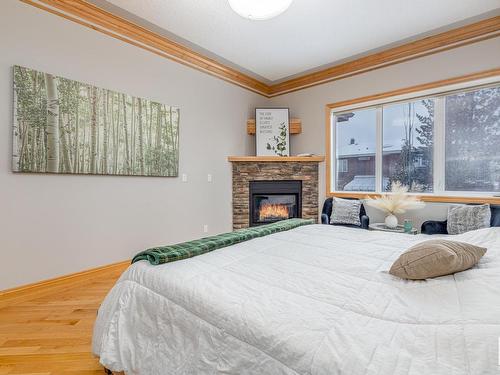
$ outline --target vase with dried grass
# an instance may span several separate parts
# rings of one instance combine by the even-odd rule
[[[396,228],[398,225],[398,220],[395,214],[401,214],[409,210],[419,209],[424,207],[425,203],[418,199],[418,197],[408,194],[408,187],[398,182],[393,182],[389,193],[383,194],[377,198],[366,197],[365,203],[370,206],[386,212],[385,225],[389,228]]]

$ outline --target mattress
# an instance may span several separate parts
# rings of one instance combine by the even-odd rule
[[[450,237],[454,239],[487,247],[488,251],[477,266],[467,271],[424,281],[405,281],[387,273],[395,259],[411,245],[432,238],[425,235],[415,236],[326,225],[309,225],[238,244],[189,259],[155,266],[143,261],[131,265],[112,289],[100,308],[94,329],[93,350],[103,365],[114,371],[124,371],[128,374],[299,374],[327,375],[340,374],[403,374],[407,375],[440,374],[499,374],[500,300],[500,228],[483,229]]]

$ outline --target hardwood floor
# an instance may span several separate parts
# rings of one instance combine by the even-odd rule
[[[69,284],[62,290],[57,290],[47,293],[42,290],[28,300],[24,299],[12,302],[7,305],[0,305],[0,375],[13,374],[38,375],[61,374],[75,375],[80,374],[104,374],[104,370],[91,353],[91,341],[93,325],[98,307],[109,290],[127,265],[121,267],[115,267],[84,282],[77,282],[73,285]]]

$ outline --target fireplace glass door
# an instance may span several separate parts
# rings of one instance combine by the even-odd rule
[[[251,181],[249,187],[249,216],[250,226],[266,224],[291,218],[301,218],[301,205],[302,181],[298,180],[274,180],[272,181]]]
[[[277,194],[259,195],[261,194],[253,196],[254,202],[254,216],[252,221],[256,224],[264,224],[286,219],[292,218],[297,216],[297,196],[294,194]]]

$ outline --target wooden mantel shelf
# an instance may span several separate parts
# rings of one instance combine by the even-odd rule
[[[302,132],[302,126],[301,121],[300,119],[292,118],[289,123],[289,129],[290,135],[299,134]],[[256,126],[255,119],[248,119],[247,122],[247,133],[250,135],[255,135],[256,131]]]
[[[305,157],[291,156],[287,157],[275,156],[229,156],[227,161],[234,162],[323,162],[325,158],[324,156],[317,156]]]

